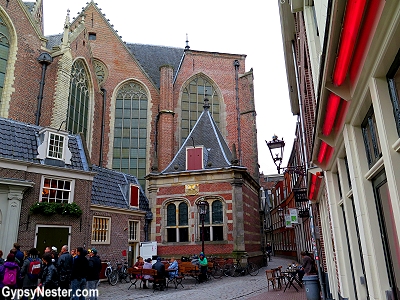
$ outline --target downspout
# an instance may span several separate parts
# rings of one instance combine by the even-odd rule
[[[236,100],[237,120],[238,143],[238,151],[239,161],[239,165],[242,165],[242,160],[241,141],[241,134],[240,117],[239,98],[239,89],[238,76],[239,68],[240,64],[238,60],[236,60],[234,61],[235,73],[235,88]]]
[[[53,61],[51,55],[45,52],[42,52],[37,59],[38,61],[42,66],[41,78],[39,92],[37,99],[37,107],[35,125],[39,126],[41,113],[41,109],[43,97],[43,93],[45,82],[45,77],[47,66]]]
[[[105,88],[101,88],[101,91],[103,95],[103,100],[102,113],[102,117],[101,134],[100,151],[99,166],[102,167],[103,167],[103,148],[104,142],[105,124],[105,110],[106,102],[107,92]]]

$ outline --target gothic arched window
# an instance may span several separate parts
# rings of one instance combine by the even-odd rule
[[[9,54],[10,40],[10,36],[9,31],[6,25],[1,17],[0,18],[0,103],[1,101],[2,93],[3,91],[5,78],[6,74],[7,64]]]
[[[207,213],[204,217],[204,240],[209,241],[219,241],[224,240],[224,236],[223,205],[222,201],[218,200],[211,200],[207,199],[208,205]],[[202,235],[202,225],[199,221],[199,227],[200,238]]]
[[[213,85],[203,76],[198,76],[190,81],[183,90],[182,94],[181,105],[181,142],[183,143],[186,138],[193,127],[202,111],[203,111],[204,99],[206,96],[209,99],[210,111],[216,124],[219,125],[220,121],[220,100],[217,92]]]
[[[84,62],[81,60],[76,60],[72,67],[70,88],[69,95],[69,101],[67,121],[67,130],[74,134],[81,132],[87,137],[88,124],[89,110],[89,81],[87,73]]]
[[[113,161],[112,168],[137,177],[142,186],[145,186],[146,164],[147,130],[147,117],[148,99],[147,94],[143,86],[135,82],[129,82],[122,85],[119,89],[116,97],[115,104],[114,142],[113,145]]]

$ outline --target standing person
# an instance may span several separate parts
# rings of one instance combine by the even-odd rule
[[[302,251],[301,254],[302,260],[302,264],[301,268],[298,272],[300,281],[302,281],[303,276],[306,275],[306,276],[310,275],[310,273],[313,267],[314,263],[314,261],[306,251]]]
[[[13,246],[16,250],[15,257],[19,262],[19,267],[22,267],[22,265],[24,261],[24,253],[20,250],[20,246],[17,242],[13,244]]]
[[[60,256],[58,257],[58,261],[57,268],[59,275],[59,285],[60,289],[64,290],[68,290],[70,288],[71,276],[73,259],[72,255],[68,252],[68,247],[69,246],[66,245],[62,246]],[[71,298],[69,297],[60,297],[60,300],[68,300]]]
[[[161,280],[160,289],[162,291],[163,291],[166,285],[165,280],[165,265],[161,262],[161,258],[159,257],[157,257],[157,261],[156,262],[152,267],[153,269],[157,270],[157,278],[160,282]]]
[[[45,290],[43,291],[49,290],[53,290],[58,288],[58,275],[56,267],[53,265],[52,260],[52,255],[49,253],[45,253],[42,258],[43,266],[43,270],[41,282],[39,285],[41,287]],[[47,291],[48,295],[46,298],[46,291],[42,299],[47,300],[58,300],[58,297],[57,297],[48,292]]]
[[[76,253],[77,251],[77,256],[73,260],[71,278],[72,300],[85,300],[85,296],[82,296],[82,292],[86,287],[86,283],[87,273],[89,265],[88,261],[85,256],[86,252],[82,247],[78,247]],[[80,297],[75,293],[79,290]]]
[[[35,248],[31,248],[28,252],[28,256],[24,261],[21,270],[20,275],[22,279],[22,288],[25,290],[29,290],[33,291],[37,288],[38,284],[39,275],[41,271],[41,261],[38,256],[38,250]],[[22,299],[28,299],[25,295]]]
[[[7,255],[7,259],[4,265],[4,275],[2,283],[3,283],[3,286],[7,286],[11,289],[16,289],[17,287],[17,280],[19,273],[20,269],[18,265],[15,261],[15,256],[12,252]]]
[[[0,250],[0,264],[3,265],[5,261],[4,262],[3,256],[3,252],[4,251]]]
[[[199,280],[200,283],[206,281],[207,279],[207,273],[208,263],[207,259],[202,251],[199,255],[200,273],[201,273],[199,277],[200,277]]]
[[[97,300],[97,297],[94,293],[93,295],[95,288],[96,290],[99,282],[99,277],[101,269],[101,261],[98,255],[97,254],[97,250],[94,248],[88,250],[89,254],[89,259],[88,264],[89,266],[87,278],[87,290],[91,290],[89,296],[88,300]]]

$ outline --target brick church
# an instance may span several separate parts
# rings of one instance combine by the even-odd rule
[[[158,255],[166,257],[196,254],[201,250],[202,229],[197,206],[200,201],[207,201],[208,208],[204,223],[205,253],[209,255],[247,254],[255,259],[261,256],[261,228],[260,224],[256,114],[254,99],[253,70],[246,71],[245,64],[246,55],[203,51],[191,49],[188,40],[183,48],[137,44],[124,42],[94,2],[89,2],[73,21],[68,14],[58,36],[43,36],[43,1],[27,2],[17,0],[0,3],[0,120],[0,129],[17,128],[20,134],[29,129],[33,135],[31,146],[33,153],[29,162],[21,151],[0,151],[0,192],[8,193],[0,202],[9,201],[11,190],[19,187],[18,208],[13,214],[19,214],[18,232],[4,234],[7,225],[3,222],[0,228],[0,247],[9,247],[11,239],[20,240],[23,247],[40,246],[36,237],[40,226],[56,227],[71,226],[67,241],[72,246],[94,246],[104,253],[128,251],[131,259],[138,254],[140,241],[158,241]],[[83,212],[83,219],[29,217],[33,202],[72,202],[77,199]],[[66,190],[59,190],[59,184],[75,180],[74,189],[67,190],[76,198],[52,198],[47,194],[46,184],[58,185],[48,187],[61,195]],[[70,159],[76,156],[82,161],[77,168]],[[0,209],[12,210],[15,206],[0,203]],[[10,136],[2,145],[16,145]],[[17,161],[26,167],[15,167]],[[112,201],[120,196],[122,202]]]

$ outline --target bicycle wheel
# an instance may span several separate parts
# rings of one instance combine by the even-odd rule
[[[105,271],[105,277],[108,278],[112,271],[113,270],[109,267],[107,267]]]
[[[247,266],[247,270],[250,275],[253,276],[254,276],[258,275],[259,271],[259,269],[257,265],[253,263],[249,263]]]
[[[123,279],[126,283],[129,283],[130,282],[130,278],[128,273],[127,268],[128,267],[124,266],[123,267],[120,275],[121,283]]]
[[[233,276],[234,270],[234,266],[230,264],[227,264],[224,266],[223,273],[226,277]]]
[[[112,286],[115,286],[117,284],[119,277],[118,272],[117,270],[113,270],[110,274],[108,278],[109,282]]]
[[[220,279],[222,277],[224,273],[222,268],[218,265],[214,265],[211,271],[211,275],[216,279]]]
[[[233,266],[234,268],[233,275],[231,276],[236,277],[237,277],[242,275],[243,269],[240,265],[235,265]]]

